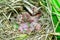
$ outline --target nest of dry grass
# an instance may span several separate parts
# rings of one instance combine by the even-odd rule
[[[52,40],[53,35],[51,33],[55,32],[54,31],[51,17],[51,12],[49,7],[51,6],[42,5],[45,3],[42,3],[46,1],[42,0],[44,1],[40,0],[40,1],[35,0],[37,1],[33,0],[29,0],[29,2],[38,7],[41,6],[41,9],[40,10],[42,15],[41,16],[39,19],[39,21],[41,25],[41,30],[38,32],[34,32],[26,36],[28,36],[28,37],[23,39],[19,36],[22,35],[20,33],[15,27],[15,21],[16,23],[15,17],[19,14],[24,11],[26,11],[24,7],[24,4],[22,0],[11,0],[13,1],[9,0],[3,0],[2,2],[1,0],[0,7],[0,40],[26,40],[24,39],[29,40]],[[49,4],[48,2],[47,4]],[[55,37],[54,38],[55,40]]]

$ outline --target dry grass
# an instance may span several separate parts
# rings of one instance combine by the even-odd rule
[[[0,40],[24,40],[19,36],[21,35],[15,27],[15,23],[14,25],[15,21],[15,17],[22,12],[26,10],[23,9],[24,2],[23,4],[22,0],[11,0],[13,1],[9,0],[4,0],[0,2]],[[33,5],[34,3],[34,5],[39,7],[40,5],[41,9],[40,10],[42,15],[39,20],[39,22],[40,22],[42,26],[41,25],[41,30],[38,32],[34,32],[29,35],[27,35],[29,36],[24,39],[29,40],[52,40],[52,38],[54,34],[53,35],[54,31],[54,25],[52,21],[52,17],[51,12],[52,14],[51,10],[51,6],[49,4],[51,3],[47,2],[49,0],[43,1],[45,0],[36,1],[38,2],[30,0],[29,0]],[[46,2],[47,6],[43,3]],[[55,37],[55,39],[56,39],[56,38]]]

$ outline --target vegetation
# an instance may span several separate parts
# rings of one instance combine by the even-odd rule
[[[54,27],[53,19],[52,19],[52,7],[51,7],[51,1],[50,0],[28,0],[28,1],[27,0],[0,0],[0,40],[57,40],[57,39],[55,35],[60,35],[59,33],[57,33],[55,31],[56,28]],[[33,10],[37,10],[38,9],[38,12],[40,13],[40,16],[38,20],[38,24],[40,24],[41,26],[39,31],[35,31],[34,29],[31,33],[22,33],[18,29],[19,28],[19,21],[17,20],[18,19],[20,20],[21,18],[17,18],[19,14],[19,15],[25,12],[27,12],[31,14],[31,16],[34,16],[35,17],[35,14],[38,15],[36,14],[37,12],[35,12],[35,14],[33,14],[34,13],[32,10],[32,9],[30,9],[31,7],[36,7],[36,9]],[[29,26],[29,23],[28,23],[28,26]],[[33,19],[36,20],[36,19]],[[56,25],[57,26],[58,24]],[[29,4],[29,3],[31,3]],[[23,17],[24,18],[24,17]],[[30,17],[29,17],[30,18]],[[25,20],[25,19],[24,19]],[[27,19],[26,19],[27,20]],[[58,23],[59,23],[59,22]],[[32,30],[32,29],[31,29]]]

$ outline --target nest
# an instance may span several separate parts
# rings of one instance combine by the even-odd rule
[[[26,40],[24,39],[29,40],[52,40],[53,35],[50,34],[54,32],[53,27],[53,26],[50,13],[49,14],[49,10],[47,10],[48,7],[44,5],[41,5],[40,2],[42,2],[43,4],[43,1],[42,0],[39,2],[34,0],[29,0],[29,2],[38,7],[41,6],[41,9],[38,10],[41,12],[41,16],[39,17],[39,21],[38,21],[41,26],[41,28],[38,32],[34,31],[31,33],[26,35],[29,36],[24,38],[20,37],[21,33],[17,30],[19,29],[16,29],[16,25],[14,24],[18,21],[16,21],[18,15],[22,13],[23,12],[28,12],[26,8],[24,6],[24,2],[21,0],[11,0],[13,1],[10,0],[8,1],[4,1],[0,3],[0,40]],[[48,4],[48,3],[47,2],[47,4]],[[54,38],[55,40],[55,37]]]

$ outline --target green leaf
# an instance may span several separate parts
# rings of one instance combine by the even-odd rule
[[[53,20],[55,27],[58,21],[58,19],[56,15],[54,14],[52,14],[52,15]]]
[[[57,28],[56,27],[56,32],[60,32],[60,22]]]
[[[26,34],[20,34],[20,37],[16,38],[16,40],[24,40],[29,37],[28,36],[27,34]]]
[[[14,28],[18,29],[19,25],[16,23],[14,23]]]

